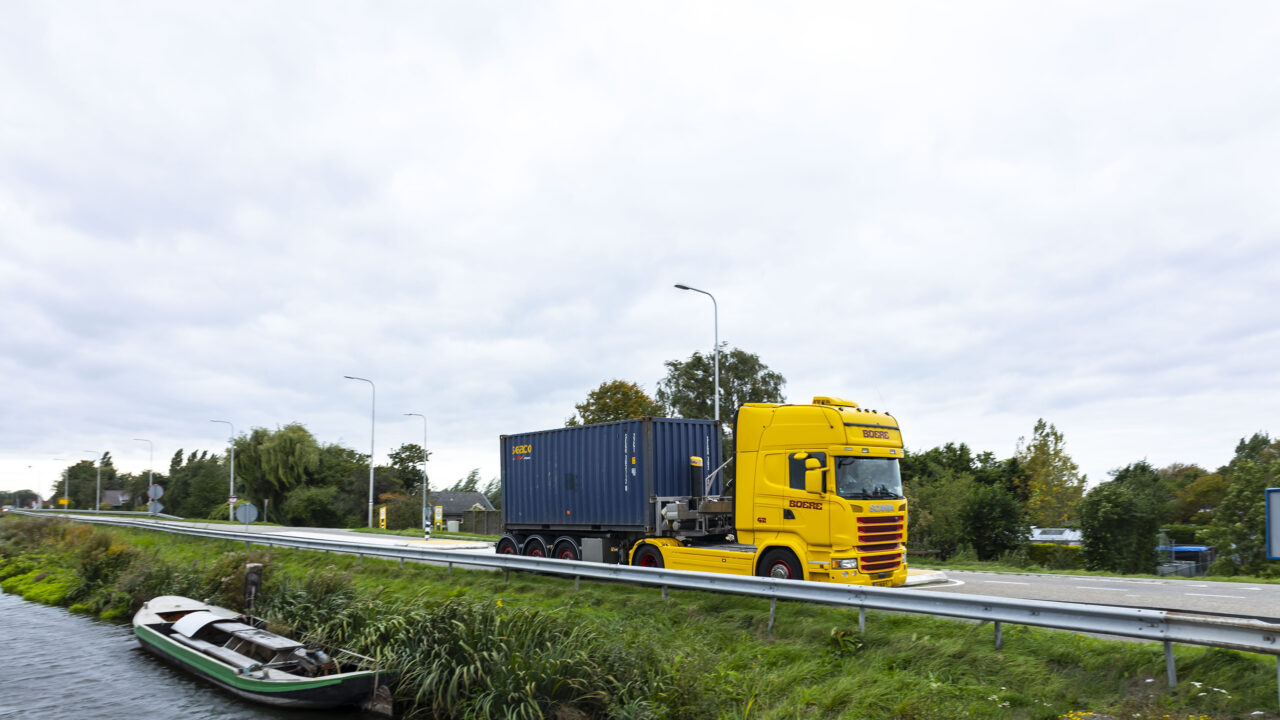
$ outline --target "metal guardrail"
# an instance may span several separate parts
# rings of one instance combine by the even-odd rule
[[[773,627],[778,599],[859,608],[859,631],[863,630],[867,609],[977,620],[994,623],[996,648],[1002,645],[1002,623],[1009,623],[1164,642],[1169,687],[1177,686],[1172,643],[1224,648],[1277,656],[1277,680],[1280,684],[1280,625],[1242,617],[1209,616],[1163,610],[953,593],[933,593],[915,589],[856,586],[617,565],[509,555],[474,554],[421,547],[362,544],[357,542],[184,526],[155,522],[78,516],[77,521],[264,545],[424,562],[522,571],[661,587],[665,596],[668,588],[720,592],[771,599],[769,628]]]

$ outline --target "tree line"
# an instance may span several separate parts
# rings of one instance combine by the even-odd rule
[[[910,501],[909,534],[911,547],[946,557],[970,549],[981,560],[1016,557],[1028,551],[1029,527],[1072,527],[1082,531],[1081,564],[1086,569],[1153,574],[1160,559],[1156,550],[1162,543],[1201,544],[1213,547],[1216,557],[1208,572],[1217,575],[1275,575],[1280,569],[1265,557],[1264,489],[1280,485],[1280,442],[1261,432],[1239,442],[1231,462],[1213,471],[1191,464],[1174,463],[1159,469],[1142,459],[1111,472],[1109,479],[1086,491],[1085,479],[1067,454],[1061,433],[1051,424],[1038,420],[1031,441],[1020,442],[1015,456],[999,460],[991,452],[974,455],[965,443],[950,443],[921,452],[908,452],[902,462],[904,485]]]
[[[240,503],[251,502],[258,507],[261,519],[284,524],[329,527],[359,527],[366,524],[369,484],[369,455],[341,445],[321,443],[302,424],[292,423],[273,430],[255,428],[234,438],[235,493]],[[154,482],[164,487],[164,513],[193,518],[227,519],[230,484],[230,453],[178,449],[171,458],[167,472],[154,472]],[[387,506],[391,527],[418,527],[421,521],[422,492],[427,492],[427,505],[431,505],[430,482],[422,470],[423,448],[415,443],[403,444],[388,454],[389,464],[374,466],[374,492],[377,504]],[[102,491],[117,490],[128,497],[128,509],[146,509],[149,473],[118,473],[109,452],[104,453],[97,463],[86,459],[68,467],[64,476],[70,480],[70,495],[61,477],[53,486],[53,499],[69,497],[71,509],[94,507],[100,465]],[[478,469],[444,489],[482,491],[494,502],[501,503],[496,478],[480,489]]]

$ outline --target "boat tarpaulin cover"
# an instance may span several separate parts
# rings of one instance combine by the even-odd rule
[[[173,630],[178,633],[188,637],[192,637],[202,628],[210,623],[226,621],[226,618],[207,611],[201,611],[188,614],[176,621],[173,626]]]

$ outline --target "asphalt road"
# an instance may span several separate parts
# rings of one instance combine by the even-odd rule
[[[1112,578],[1088,576],[1000,573],[946,570],[949,582],[919,587],[922,591],[963,593],[994,596],[1139,607],[1199,613],[1236,615],[1276,621],[1280,616],[1280,585],[1204,581],[1196,578],[1163,579]]]

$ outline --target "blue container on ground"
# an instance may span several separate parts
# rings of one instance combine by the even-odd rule
[[[642,418],[623,421],[501,436],[502,513],[506,531],[535,530],[652,532],[654,521],[652,497],[690,496],[690,456],[699,456],[708,475],[722,463],[720,430],[714,420]],[[708,494],[719,495],[722,476],[718,474]]]

